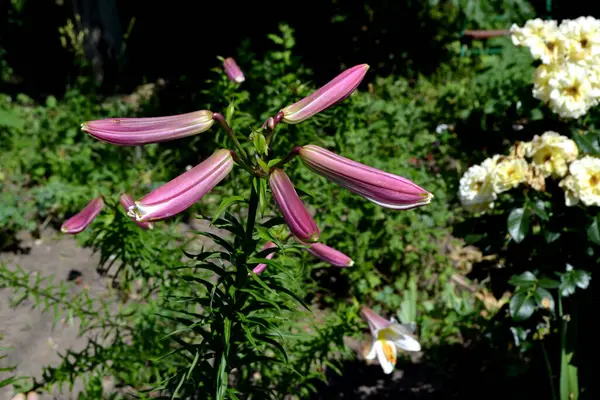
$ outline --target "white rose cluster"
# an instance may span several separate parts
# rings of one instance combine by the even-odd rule
[[[600,206],[600,158],[589,156],[584,157],[571,163],[569,167],[569,174],[559,185],[565,190],[565,202],[567,206],[574,206],[580,202],[586,206]]]
[[[564,118],[578,118],[586,114],[589,109],[600,102],[600,21],[590,16],[578,18],[574,20],[563,20],[559,26],[556,21],[536,19],[527,21],[523,28],[516,25],[511,26],[512,40],[515,45],[528,47],[533,58],[542,61],[534,73],[534,81],[533,96],[547,103],[552,110]]]
[[[468,210],[474,212],[484,212],[494,208],[494,202],[499,194],[515,188],[522,183],[538,191],[545,191],[545,179],[549,177],[556,179],[564,178],[570,171],[571,175],[563,180],[560,185],[565,188],[565,195],[568,199],[566,205],[576,204],[578,198],[587,204],[591,204],[596,200],[600,206],[600,158],[593,166],[588,162],[582,166],[577,165],[585,159],[576,161],[579,153],[574,141],[555,132],[549,131],[540,136],[536,135],[530,142],[520,142],[512,147],[508,156],[496,155],[485,160],[479,165],[471,166],[461,178],[459,186],[459,198],[463,206]],[[584,188],[586,179],[588,183],[598,181],[597,189]],[[595,168],[598,173],[597,177],[592,178],[592,173],[590,168]],[[587,200],[594,196],[594,190],[599,190],[594,200]]]

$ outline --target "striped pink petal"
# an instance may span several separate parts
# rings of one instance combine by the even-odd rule
[[[233,158],[230,150],[222,149],[217,151],[203,162],[145,196],[140,200],[135,202],[135,206],[130,211],[130,215],[135,216],[138,222],[162,220],[177,214],[192,206],[226,177],[233,167]]]
[[[237,83],[241,83],[245,81],[245,77],[242,71],[234,59],[229,57],[224,60],[223,65],[226,74],[231,81]]]
[[[290,124],[294,124],[299,123],[311,117],[348,97],[358,86],[364,77],[370,65],[365,64],[361,64],[348,69],[343,72],[324,86],[298,102],[286,107],[281,110],[284,116],[283,121]]]
[[[292,183],[283,170],[279,169],[275,169],[270,173],[269,181],[273,196],[280,209],[287,224],[293,234],[302,241],[309,243],[315,242],[319,239],[320,233],[316,223],[298,196]]]
[[[86,207],[63,223],[60,230],[64,233],[73,234],[79,233],[89,226],[92,222],[102,210],[104,206],[104,202],[102,196],[100,196],[90,201]]]
[[[383,207],[394,209],[409,209],[429,204],[433,198],[432,194],[405,178],[373,168],[341,156],[315,145],[306,145],[299,150],[299,155],[306,166],[314,172],[321,175],[335,183]]]
[[[163,117],[137,118],[112,118],[90,121],[82,123],[82,130],[98,140],[121,146],[133,146],[167,141],[182,138],[203,132],[209,129],[213,124],[212,111],[202,110],[189,113]]]
[[[312,244],[306,244],[310,247],[306,248],[308,252],[318,258],[334,266],[341,267],[350,267],[354,265],[354,261],[349,257],[343,253],[337,250],[322,243],[314,243]]]

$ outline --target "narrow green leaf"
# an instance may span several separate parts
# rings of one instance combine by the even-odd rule
[[[194,359],[190,365],[186,378],[188,380],[190,379],[194,369],[199,359],[200,354],[199,353],[197,350]]]
[[[172,400],[178,397],[178,393],[185,380],[186,376],[185,374],[182,374],[182,376],[172,396],[171,395],[171,400]]]
[[[197,234],[211,238],[214,242],[222,247],[230,253],[235,253],[234,249],[228,241],[215,234],[208,232],[206,232],[198,231]]]
[[[273,218],[272,218],[261,224],[262,227],[267,228],[272,228],[272,227],[285,224],[285,220],[282,217],[278,216]]]
[[[526,209],[520,208],[516,208],[511,211],[508,217],[507,223],[509,232],[513,240],[517,243],[521,243],[529,231],[530,223],[530,212]]]
[[[295,294],[288,289],[278,284],[272,284],[271,286],[277,291],[279,291],[285,293],[294,299],[306,309],[311,312],[313,312],[312,311],[308,305],[301,299]]]
[[[257,348],[257,344],[253,336],[251,331],[247,325],[246,324],[242,324],[242,327],[245,333],[245,336],[253,347]]]
[[[257,274],[253,273],[251,273],[252,278],[262,287],[268,292],[271,293],[275,293],[272,288],[263,281]],[[271,260],[264,259],[265,262],[270,262]]]
[[[270,171],[268,166],[260,157],[256,157],[257,162],[261,168],[265,173],[269,173],[269,171]]]
[[[284,358],[285,359],[285,363],[287,364],[289,363],[287,354],[285,350],[281,344],[275,340],[265,335],[256,335],[256,339],[267,343],[275,347]]]

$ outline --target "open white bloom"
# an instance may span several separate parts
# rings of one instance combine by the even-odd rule
[[[472,212],[482,212],[494,207],[493,204],[497,197],[493,185],[493,176],[499,156],[486,159],[481,165],[474,165],[469,168],[462,177],[459,183],[459,199],[464,208]]]
[[[528,164],[525,160],[518,158],[509,158],[507,157],[498,163],[493,174],[493,187],[495,193],[501,193],[516,187],[527,180],[529,173],[529,168]]]
[[[578,149],[574,141],[553,131],[549,131],[540,136],[536,135],[526,148],[526,156],[532,158],[532,162],[542,172],[544,177],[551,176],[555,178],[560,178],[566,176],[568,169],[568,163],[575,160],[578,156]]]
[[[539,59],[545,64],[550,64],[561,60],[563,56],[565,44],[565,39],[562,32],[558,29],[557,22],[553,20],[543,20],[539,19],[530,20],[521,28],[515,25],[511,26],[512,39],[513,43],[518,46],[525,46],[529,48],[531,54],[534,59]]]
[[[600,93],[592,84],[590,77],[590,71],[580,65],[572,63],[563,63],[550,70],[548,82],[548,93],[550,108],[556,113],[564,118],[578,118],[585,114],[591,107],[597,104]]]
[[[547,64],[542,64],[537,67],[534,73],[533,80],[533,88],[532,93],[534,98],[541,100],[544,102],[549,102],[550,98],[551,88],[549,84],[550,79],[555,75],[560,68],[555,64],[545,65]]]
[[[558,184],[565,190],[565,201],[567,206],[571,206],[576,204],[580,201],[587,206],[600,206],[600,158],[586,156],[581,159],[572,162],[569,168],[570,175]]]
[[[600,56],[600,21],[590,16],[586,17],[582,16],[574,20],[564,20],[561,24],[559,28],[565,40],[565,53],[569,61],[581,63],[591,63],[595,64],[594,59]]]
[[[377,358],[385,374],[389,374],[394,370],[397,357],[397,349],[408,351],[420,351],[421,347],[418,341],[412,335],[414,332],[414,326],[412,325],[398,323],[394,318],[388,320],[380,316],[371,309],[363,305],[361,312],[362,316],[367,320],[373,338],[373,342],[370,353],[365,357],[370,360]]]

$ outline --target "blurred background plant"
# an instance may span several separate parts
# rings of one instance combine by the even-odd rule
[[[120,191],[142,196],[202,160],[227,140],[223,132],[213,129],[214,143],[202,134],[183,140],[137,148],[117,147],[92,140],[79,128],[82,121],[114,116],[157,116],[203,109],[226,110],[238,132],[258,130],[256,123],[303,97],[348,66],[367,61],[372,67],[356,94],[304,124],[279,126],[274,153],[284,155],[292,146],[314,143],[350,158],[411,179],[437,196],[428,207],[408,212],[388,212],[315,176],[295,160],[286,172],[314,207],[324,242],[351,256],[357,264],[346,270],[329,268],[305,252],[277,258],[285,268],[271,273],[314,310],[309,315],[291,299],[276,325],[285,343],[288,363],[257,365],[249,378],[279,394],[314,399],[356,394],[355,384],[374,385],[375,373],[359,378],[349,373],[362,350],[350,351],[349,341],[365,341],[367,330],[357,317],[358,303],[416,326],[424,354],[414,359],[401,354],[399,364],[406,372],[424,366],[421,379],[433,382],[432,397],[446,392],[464,396],[486,389],[491,396],[511,393],[564,398],[563,386],[571,387],[575,397],[594,398],[593,365],[584,355],[596,348],[589,322],[597,299],[591,272],[598,259],[598,214],[595,206],[566,207],[562,188],[549,178],[543,192],[521,185],[499,195],[493,209],[476,215],[461,207],[458,182],[468,169],[497,154],[508,156],[512,146],[551,130],[575,141],[580,157],[600,154],[597,106],[577,120],[564,120],[532,95],[535,64],[527,48],[515,46],[508,35],[481,40],[463,35],[464,30],[508,29],[535,17],[561,19],[595,14],[594,8],[581,2],[547,1],[503,0],[485,2],[449,1],[369,2],[351,5],[335,1],[309,2],[292,14],[282,13],[273,1],[254,4],[252,13],[263,15],[261,25],[248,18],[251,5],[239,5],[228,17],[236,32],[248,32],[246,41],[229,32],[207,44],[222,20],[197,24],[197,11],[175,7],[153,9],[140,3],[0,1],[0,250],[9,252],[18,245],[18,232],[30,231],[36,238],[82,208],[95,195],[116,199]],[[74,375],[86,376],[87,398],[100,397],[102,376],[114,376],[120,386],[143,396],[191,364],[185,357],[159,361],[168,348],[162,338],[181,326],[156,316],[169,296],[200,289],[171,277],[171,268],[190,261],[176,250],[181,244],[199,251],[191,235],[182,235],[177,224],[198,225],[197,215],[214,215],[224,197],[249,194],[243,174],[235,173],[187,212],[147,233],[136,228],[116,205],[100,220],[77,240],[101,253],[99,271],[112,279],[117,268],[115,308],[128,310],[108,315],[98,299],[72,299],[59,283],[44,284],[37,293],[26,274],[6,265],[0,272],[0,284],[53,310],[100,326],[110,320],[124,332],[101,344],[93,342],[82,352],[64,356],[62,365],[48,367],[35,389],[72,381]],[[247,78],[239,87],[227,79],[216,56],[234,56]],[[221,15],[209,4],[203,15]]]

